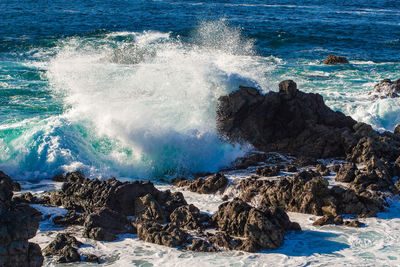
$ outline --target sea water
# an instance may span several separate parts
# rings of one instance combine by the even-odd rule
[[[400,8],[397,1],[318,1],[314,0],[296,1],[238,1],[155,1],[117,0],[113,1],[41,0],[0,0],[0,168],[14,178],[33,187],[59,173],[80,170],[90,177],[158,180],[200,172],[212,172],[229,165],[232,160],[248,151],[251,147],[227,143],[216,134],[215,113],[219,97],[236,90],[239,85],[254,86],[264,92],[277,91],[279,82],[286,79],[293,79],[302,91],[322,94],[328,106],[369,124],[379,131],[392,130],[400,121],[400,99],[372,99],[367,94],[380,79],[400,79]],[[262,265],[271,262],[282,265],[326,265],[357,264],[367,266],[400,264],[395,254],[400,237],[397,202],[382,218],[366,220],[368,227],[356,230],[336,227],[290,235],[283,248],[274,253],[254,254],[235,252],[200,255],[205,265]],[[123,258],[130,263],[184,265],[198,262],[198,254],[159,247],[124,238],[120,243],[106,243],[113,253],[119,251],[114,263],[124,264]],[[350,60],[350,65],[328,66],[320,64],[329,53],[344,56]],[[208,202],[195,195],[192,200],[206,211]],[[299,215],[302,226],[309,230],[311,224],[308,218]],[[121,256],[130,252],[139,262]]]

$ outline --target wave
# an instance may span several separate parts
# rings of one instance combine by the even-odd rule
[[[243,155],[248,148],[229,144],[220,139],[216,131],[215,114],[218,98],[237,89],[239,85],[255,86],[267,91],[269,81],[265,73],[274,68],[274,60],[257,57],[253,49],[253,41],[243,38],[239,28],[230,27],[224,19],[214,22],[202,22],[189,40],[183,41],[179,37],[171,37],[172,34],[152,31],[111,33],[98,37],[76,37],[60,40],[59,45],[48,51],[49,56],[46,62],[37,62],[45,71],[49,87],[56,98],[62,99],[64,107],[62,114],[28,124],[18,137],[6,144],[8,151],[0,167],[22,179],[38,179],[58,173],[80,169],[90,176],[104,176],[115,175],[120,177],[145,178],[202,172],[212,172],[230,164],[236,157]],[[38,51],[42,56],[44,51]]]

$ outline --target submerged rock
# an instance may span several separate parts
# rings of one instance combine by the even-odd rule
[[[347,59],[344,57],[332,55],[328,55],[326,59],[324,60],[323,64],[328,65],[347,64],[349,63]]]
[[[0,171],[0,248],[0,266],[28,266],[32,267],[41,266],[43,262],[43,258],[40,247],[37,244],[28,242],[29,239],[35,236],[41,219],[42,214],[32,207],[24,204],[18,204],[12,201],[13,192],[16,188],[16,183],[7,175]]]

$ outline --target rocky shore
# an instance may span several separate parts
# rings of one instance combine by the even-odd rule
[[[223,202],[214,214],[206,213],[187,201],[180,191],[160,190],[152,183],[144,181],[122,182],[114,178],[103,180],[86,178],[83,174],[76,172],[56,176],[52,179],[63,184],[61,189],[37,195],[27,192],[13,197],[13,191],[19,190],[18,185],[4,173],[0,173],[0,205],[2,233],[0,240],[0,266],[42,266],[44,255],[49,260],[62,263],[84,261],[101,263],[105,260],[93,254],[81,253],[79,248],[85,245],[78,238],[112,242],[118,239],[121,234],[133,234],[143,241],[194,252],[216,252],[226,250],[240,250],[248,252],[279,248],[285,241],[285,236],[290,231],[301,231],[300,225],[290,220],[287,211],[321,216],[312,224],[318,226],[333,224],[343,227],[359,227],[363,225],[357,218],[374,217],[389,206],[388,198],[399,194],[400,184],[395,178],[400,175],[400,131],[379,133],[366,124],[358,122],[340,112],[334,111],[325,105],[321,95],[299,91],[295,82],[288,80],[280,83],[278,92],[270,92],[265,95],[255,88],[241,87],[236,91],[220,98],[216,119],[220,136],[233,143],[250,143],[257,151],[236,160],[229,169],[198,178],[180,177],[170,181],[175,189],[200,194],[212,194],[220,196]],[[52,242],[40,250],[39,245],[28,242],[36,233],[41,220],[47,220],[29,204],[54,207],[63,207],[69,211],[64,215],[51,217],[52,224],[66,228],[81,227],[81,234],[59,233]],[[247,175],[237,180],[231,180],[230,173],[241,170]]]

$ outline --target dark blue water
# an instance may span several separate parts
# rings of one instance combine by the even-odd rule
[[[398,1],[316,1],[156,1],[44,1],[40,0],[30,1],[16,1],[2,0],[0,4],[0,51],[4,53],[19,51],[37,46],[51,46],[60,38],[77,35],[92,36],[106,32],[155,30],[165,32],[171,32],[186,38],[198,24],[199,20],[216,20],[224,16],[232,25],[243,27],[243,34],[256,40],[257,52],[264,56],[273,55],[283,58],[319,58],[325,56],[327,52],[333,52],[359,60],[386,61],[400,61],[400,9]]]
[[[371,100],[367,94],[379,80],[400,78],[400,7],[397,1],[254,1],[86,1],[0,0],[0,168],[20,179],[42,179],[58,173],[79,169],[90,175],[112,175],[133,178],[147,178],[206,171],[216,171],[242,153],[243,149],[229,145],[220,140],[215,131],[215,109],[218,97],[234,90],[241,84],[255,86],[264,91],[276,90],[279,82],[285,79],[294,79],[303,91],[321,93],[330,107],[367,123],[380,130],[392,130],[400,120],[400,107],[398,99]],[[325,66],[320,63],[331,53],[348,57],[350,64],[342,66]]]

